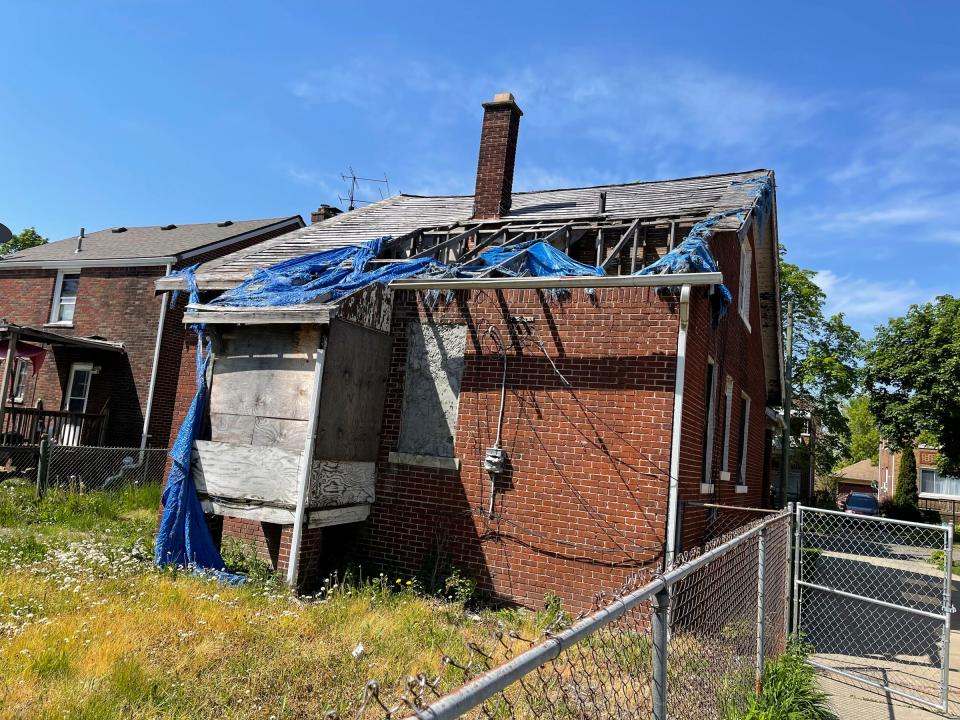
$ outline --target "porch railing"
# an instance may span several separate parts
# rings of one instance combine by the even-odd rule
[[[30,408],[13,406],[5,408],[0,435],[0,445],[14,446],[19,445],[36,445],[44,435],[58,444],[67,445],[103,445],[106,433],[108,414],[79,413],[66,411],[46,410],[42,407]]]

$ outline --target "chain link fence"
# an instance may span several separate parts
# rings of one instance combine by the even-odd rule
[[[716,539],[733,533],[765,517],[775,514],[780,511],[733,505],[729,505],[698,501],[681,501],[679,516],[678,545],[681,550],[688,550],[702,546]]]
[[[796,550],[796,628],[812,650],[811,663],[832,673],[938,709],[947,710],[951,598],[952,527],[897,521],[802,507],[798,511],[798,540]]]
[[[348,714],[328,713],[327,718],[390,718],[413,717],[436,720],[459,717],[499,718],[652,718],[656,720],[722,717],[729,708],[743,708],[758,686],[765,662],[780,655],[786,646],[791,513],[763,516],[732,535],[719,536],[704,546],[679,555],[676,566],[664,575],[642,570],[612,595],[600,596],[596,610],[566,626],[550,628],[543,638],[524,638],[514,632],[498,631],[487,646],[470,645],[467,658],[443,657],[444,670],[435,678],[423,674],[408,678],[404,688],[387,689],[372,681],[367,684],[358,707]]]
[[[35,446],[6,446],[0,445],[0,482],[12,479],[28,479],[32,481],[36,480],[39,458],[39,448]]]
[[[167,450],[162,448],[138,448],[50,445],[48,451],[44,487],[77,492],[102,491],[114,491],[127,487],[161,483],[164,478]],[[43,466],[41,457],[41,471]]]

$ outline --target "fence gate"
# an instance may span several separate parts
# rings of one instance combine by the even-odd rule
[[[794,627],[811,647],[810,663],[821,669],[940,710],[947,711],[951,604],[952,527],[890,520],[799,506],[797,510],[797,541],[794,548]]]

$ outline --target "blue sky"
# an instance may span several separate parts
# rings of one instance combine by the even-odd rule
[[[498,91],[513,91],[523,110],[515,189],[529,189],[673,177],[767,167],[777,171],[780,237],[793,261],[816,270],[831,304],[864,332],[914,303],[960,289],[960,56],[956,42],[960,5],[951,2],[659,3],[309,3],[187,2],[156,0],[68,3],[17,3],[1,0],[5,60],[0,78],[0,218],[16,232],[29,224],[54,239],[97,228],[303,214],[345,192],[339,174],[351,165],[358,174],[389,177],[392,192],[472,193],[482,103]],[[379,197],[372,185],[362,195]]]

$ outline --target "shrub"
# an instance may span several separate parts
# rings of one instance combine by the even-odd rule
[[[817,687],[814,668],[806,662],[806,650],[802,645],[792,644],[781,658],[766,665],[764,673],[762,690],[760,694],[749,699],[743,711],[730,706],[726,711],[724,720],[838,720],[837,716],[828,708],[826,694]]]
[[[912,446],[904,449],[901,455],[901,462],[898,472],[894,500],[896,504],[902,507],[918,507],[919,495],[917,484],[917,471],[916,458]]]

